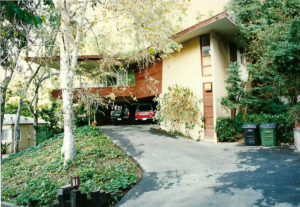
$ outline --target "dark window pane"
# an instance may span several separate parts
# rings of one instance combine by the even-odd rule
[[[139,106],[137,111],[151,111],[152,109],[151,105],[141,105]]]
[[[210,39],[209,35],[203,35],[205,36],[201,36],[201,47],[205,46],[209,46],[210,44]]]
[[[230,61],[232,62],[236,62],[237,60],[237,49],[235,45],[236,44],[230,43]]]
[[[107,86],[115,86],[117,83],[117,78],[113,76],[108,76],[107,79]]]
[[[210,46],[205,46],[203,47],[202,48],[202,55],[210,55]]]

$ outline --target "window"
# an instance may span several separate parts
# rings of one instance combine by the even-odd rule
[[[230,61],[232,62],[236,62],[237,60],[237,49],[234,43],[230,43]]]
[[[126,71],[118,71],[116,75],[107,76],[106,79],[106,86],[128,86],[128,72]]]
[[[151,111],[152,110],[152,106],[150,105],[142,105],[138,106],[137,112],[138,110],[138,112],[145,111]]]
[[[212,74],[211,59],[210,41],[210,36],[208,35],[204,35],[200,37],[201,51],[202,69],[202,75],[205,76],[210,76]]]
[[[106,79],[106,85],[109,86],[115,86],[117,83],[117,78],[114,76],[107,76]]]
[[[8,129],[3,129],[2,132],[2,141],[11,142],[12,142],[12,130]]]
[[[117,85],[120,86],[127,86],[128,84],[128,74],[126,70],[124,71],[119,71],[117,75]]]

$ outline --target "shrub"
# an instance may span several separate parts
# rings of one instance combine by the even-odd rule
[[[13,104],[6,103],[5,108],[5,114],[16,114],[18,109],[18,104],[19,103]],[[21,115],[24,116],[29,117],[33,117],[32,113],[29,110],[26,102],[23,103],[23,108],[21,112]]]
[[[247,115],[245,121],[245,123],[255,123],[259,124],[264,123],[274,123],[276,124],[277,142],[285,142],[283,143],[292,142],[293,140],[293,134],[292,136],[293,130],[293,123],[288,117],[287,113],[278,114],[272,115],[274,114],[266,114],[262,113],[260,114],[255,114]]]
[[[171,132],[179,132],[183,125],[186,131],[182,132],[185,136],[189,136],[189,131],[198,125],[201,126],[201,120],[200,99],[197,98],[191,90],[185,87],[181,87],[177,85],[168,88],[167,92],[154,99],[158,102],[156,115],[155,118],[160,123],[167,123],[171,125]]]
[[[54,134],[57,134],[63,131],[63,116],[61,108],[62,108],[62,101],[58,99],[51,99],[51,107],[49,108],[43,108],[41,109],[39,114],[42,119],[48,122],[49,122],[49,127],[53,129],[54,130]]]
[[[1,143],[1,154],[6,154],[7,152],[7,147],[11,144],[9,143]]]
[[[297,122],[295,121],[299,122],[300,120],[300,102],[297,103],[297,104],[290,108],[290,110],[288,112],[289,120],[290,118],[291,122]]]
[[[246,84],[241,80],[240,71],[240,66],[238,62],[231,62],[229,66],[226,71],[227,71],[227,77],[225,81],[226,85],[227,96],[221,98],[221,104],[226,107],[226,108],[231,109],[231,116],[233,119],[236,115],[237,110],[242,104],[242,99],[245,94],[246,93],[244,89]]]
[[[234,119],[230,117],[221,117],[217,118],[216,127],[215,131],[216,131],[218,138],[220,142],[232,142],[236,141],[238,136],[242,131],[242,127],[243,123],[242,122],[242,115],[240,112]]]
[[[246,116],[244,123],[243,123],[242,118],[242,113],[239,113],[235,119],[228,117],[218,117],[216,125],[216,132],[220,142],[229,142],[236,141],[237,137],[242,131],[242,126],[243,124],[252,123],[260,124],[263,123],[276,123],[277,142],[279,143],[281,142],[288,143],[293,141],[293,135],[292,137],[293,127],[293,122],[288,117],[286,113],[278,114],[275,115],[262,113],[260,114],[251,114]]]
[[[217,118],[215,131],[216,131],[218,138],[220,142],[233,141],[235,141],[235,137],[234,136],[235,132],[234,128],[233,119],[230,117],[221,117]]]
[[[50,138],[54,137],[55,133],[56,134],[54,129],[49,125],[41,125],[43,126],[38,126],[38,131],[36,139],[37,144],[39,144],[46,140],[50,139]]]

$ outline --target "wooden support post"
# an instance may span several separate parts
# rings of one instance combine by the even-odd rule
[[[74,207],[80,207],[84,206],[82,204],[82,200],[81,191],[76,189],[72,190],[70,192],[70,203],[71,205],[69,206]]]
[[[91,207],[95,207],[99,206],[99,207],[101,206],[102,207],[100,197],[100,192],[99,190],[97,191],[92,191],[90,192],[91,200],[92,200],[91,203],[92,204]]]
[[[69,207],[70,205],[70,197],[71,185],[67,185],[60,187],[58,191],[58,197],[59,203],[59,207]]]

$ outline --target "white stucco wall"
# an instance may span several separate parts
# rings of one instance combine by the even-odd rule
[[[241,57],[242,55],[239,49],[238,48],[237,54],[237,58],[240,65],[240,74],[241,78],[243,81],[247,81],[248,77],[248,72],[246,66],[246,62],[245,57],[242,63],[241,59],[242,59]]]
[[[183,47],[180,52],[173,53],[169,58],[163,60],[162,81],[162,93],[166,92],[168,87],[177,84],[186,87],[190,88],[197,96],[202,97],[202,93],[200,89],[202,88],[201,83],[201,75],[202,77],[201,71],[200,48],[200,41],[198,36],[182,44]]]
[[[200,37],[196,37],[181,44],[183,47],[180,52],[173,53],[171,56],[163,60],[162,81],[162,93],[166,92],[169,86],[176,84],[191,89],[196,96],[200,99],[204,98],[203,97],[202,88],[203,79],[202,78],[200,48]],[[196,127],[190,132],[190,136],[195,139],[203,138],[203,128]],[[166,123],[161,126],[165,129],[168,130],[169,125]],[[177,130],[183,131],[185,127],[181,127],[182,128]],[[203,109],[203,105],[201,104],[200,108]]]
[[[211,34],[212,44],[212,51],[213,73],[213,81],[215,90],[214,91],[214,117],[226,116],[230,116],[230,111],[220,104],[221,98],[227,95],[225,79],[226,81],[227,75],[226,69],[229,67],[230,61],[230,56],[229,41],[225,38],[212,30]],[[237,51],[237,60],[240,65],[240,74],[242,81],[246,81],[248,77],[248,72],[247,72],[245,63],[241,63],[241,54],[238,48]]]
[[[229,45],[229,41],[217,33],[213,31],[211,32],[212,46],[212,57],[213,75],[214,101],[214,116],[215,120],[214,121],[216,125],[216,118],[222,116],[227,116],[231,113],[222,106],[220,102],[222,97],[227,96],[225,80],[227,75],[226,69],[228,68],[230,61]]]

